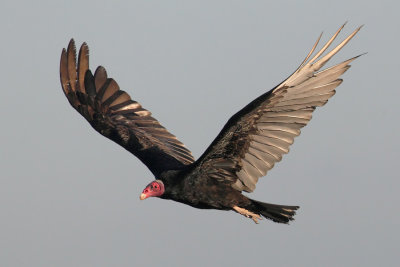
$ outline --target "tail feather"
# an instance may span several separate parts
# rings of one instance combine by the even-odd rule
[[[254,207],[253,213],[254,212],[255,212],[261,215],[266,218],[278,223],[283,223],[287,224],[291,221],[295,219],[293,218],[296,213],[296,210],[300,207],[298,206],[290,206],[273,204],[260,202],[258,201],[252,200]]]

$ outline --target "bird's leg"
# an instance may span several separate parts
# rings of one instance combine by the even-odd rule
[[[240,214],[246,216],[244,217],[250,218],[257,224],[258,224],[258,220],[260,220],[262,219],[260,215],[254,213],[247,210],[243,208],[237,207],[239,206],[234,206],[233,209]]]

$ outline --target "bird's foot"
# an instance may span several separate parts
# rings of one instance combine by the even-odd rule
[[[256,214],[247,210],[243,208],[237,207],[239,206],[234,206],[233,209],[240,214],[248,218],[250,218],[257,224],[258,224],[258,220],[262,220],[262,217],[258,214]]]

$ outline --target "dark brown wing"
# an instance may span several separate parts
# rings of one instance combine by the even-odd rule
[[[107,77],[106,70],[101,66],[96,69],[94,77],[89,69],[89,52],[87,44],[83,43],[79,51],[78,62],[76,62],[76,50],[73,38],[69,44],[67,50],[63,49],[61,56],[60,69],[60,77],[63,90],[71,105],[101,134],[119,144],[139,158],[152,172],[156,176],[166,170],[179,169],[194,161],[192,154],[177,138],[166,130],[157,120],[152,117],[150,112],[142,107],[139,103],[131,99],[127,93],[119,89],[118,84],[112,79]]]
[[[282,159],[283,154],[288,153],[289,147],[300,133],[300,129],[309,122],[316,107],[323,106],[335,93],[335,89],[342,81],[339,77],[350,67],[349,63],[357,57],[352,58],[325,70],[320,70],[325,64],[332,57],[361,29],[357,29],[335,48],[324,56],[320,57],[335,39],[344,25],[343,25],[319,52],[313,58],[309,60],[319,42],[319,38],[299,68],[288,78],[275,88],[254,100],[230,119],[216,138],[200,158],[193,166],[192,172],[196,173],[198,177],[211,177],[223,182],[231,183],[232,187],[240,191],[252,192],[259,178],[263,176],[278,162]]]

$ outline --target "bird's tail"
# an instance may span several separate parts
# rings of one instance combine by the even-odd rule
[[[296,213],[296,210],[300,207],[298,206],[290,206],[273,204],[260,202],[258,201],[252,200],[254,209],[253,212],[255,212],[261,215],[266,218],[279,223],[284,223],[286,224],[295,219],[293,218]]]

